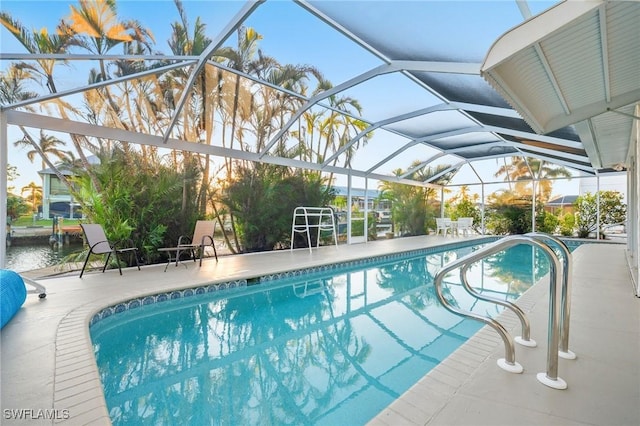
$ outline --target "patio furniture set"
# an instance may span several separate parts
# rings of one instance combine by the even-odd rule
[[[466,237],[472,232],[473,218],[471,217],[462,217],[455,220],[448,218],[436,218],[436,235],[441,234],[446,237],[448,232],[453,236],[459,236],[462,232],[462,235]]]
[[[216,262],[218,259],[214,238],[215,226],[216,222],[212,220],[199,220],[196,223],[193,235],[190,239],[188,236],[180,236],[176,247],[165,247],[157,250],[168,254],[168,261],[164,271],[166,272],[168,266],[173,262],[178,266],[181,253],[189,253],[194,262],[199,256],[201,266],[206,247],[212,246]],[[139,271],[140,267],[137,254],[137,249],[131,241],[125,248],[120,245],[109,241],[106,236],[102,225],[98,224],[81,224],[89,250],[80,274],[81,279],[89,260],[91,254],[108,254],[103,269],[104,272],[111,256],[113,254],[117,260],[120,276],[122,272],[120,265],[120,256],[128,253],[134,257]]]

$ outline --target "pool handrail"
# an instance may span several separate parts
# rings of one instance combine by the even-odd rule
[[[441,284],[446,274],[458,268],[461,268],[460,275],[463,286],[468,293],[479,299],[496,303],[509,308],[520,318],[522,326],[523,339],[530,340],[529,322],[524,313],[521,309],[510,302],[508,302],[478,293],[469,285],[466,279],[466,266],[474,263],[485,258],[497,246],[499,246],[497,252],[518,244],[518,242],[501,239],[447,264],[435,275],[434,282],[437,297],[445,308],[457,314],[478,320],[494,328],[500,335],[505,345],[505,359],[498,359],[498,365],[507,371],[517,373],[521,373],[523,370],[521,365],[515,361],[514,339],[498,321],[472,312],[463,310],[448,303],[444,297],[442,291]]]
[[[542,238],[554,242],[560,250],[563,256],[563,284],[561,288],[560,317],[560,333],[559,354],[560,358],[572,360],[577,358],[576,354],[569,349],[570,310],[571,308],[571,291],[572,285],[571,281],[572,273],[572,254],[566,243],[559,238],[547,233],[537,232],[531,232],[524,235],[530,235],[536,238]]]
[[[512,235],[503,238],[480,249],[447,264],[435,275],[434,282],[437,297],[446,309],[459,315],[476,319],[493,327],[500,335],[505,345],[505,358],[498,359],[498,365],[505,370],[518,373],[522,371],[522,366],[515,361],[515,351],[512,337],[500,323],[492,318],[479,315],[472,312],[466,311],[449,304],[442,292],[442,282],[445,275],[453,270],[469,263],[474,263],[496,253],[516,245],[523,243],[540,248],[548,256],[550,263],[550,283],[547,364],[546,372],[537,374],[538,381],[554,389],[567,389],[567,383],[558,376],[558,363],[559,331],[558,308],[557,304],[558,288],[557,284],[560,270],[560,262],[558,256],[547,243],[536,237],[523,235]]]
[[[514,303],[494,297],[485,295],[475,290],[469,283],[467,279],[467,271],[474,262],[463,264],[460,270],[460,277],[462,284],[467,291],[469,293],[478,299],[494,303],[509,309],[516,314],[521,324],[522,336],[517,336],[514,338],[515,342],[528,347],[536,347],[537,343],[530,336],[530,322],[521,308]]]

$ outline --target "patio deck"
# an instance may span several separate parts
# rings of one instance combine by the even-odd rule
[[[640,417],[640,300],[634,296],[623,245],[593,244],[580,246],[574,253],[574,268],[570,349],[579,356],[575,361],[560,360],[559,375],[568,382],[569,388],[563,391],[549,389],[536,381],[535,374],[545,371],[548,299],[546,285],[536,285],[521,298],[519,305],[530,315],[533,336],[540,346],[534,349],[516,348],[518,361],[526,368],[524,374],[509,374],[499,369],[494,362],[504,354],[498,335],[485,327],[476,335],[393,404],[371,421],[371,425],[428,424],[468,425],[491,424],[636,425]],[[171,267],[164,273],[164,264],[126,270],[119,276],[117,271],[89,273],[80,280],[76,274],[41,280],[49,293],[42,301],[30,294],[22,309],[2,331],[0,348],[2,425],[27,424],[110,424],[88,334],[87,322],[92,315],[103,307],[143,295],[219,281],[248,278],[295,269],[438,245],[458,239],[429,236],[376,241],[365,244],[320,247],[311,253],[306,249],[221,257],[219,262],[208,258],[201,266],[189,261],[186,267]],[[56,420],[17,419],[11,410],[32,410],[31,415],[46,409],[55,409]],[[510,330],[517,328],[518,322],[507,313],[503,316]]]

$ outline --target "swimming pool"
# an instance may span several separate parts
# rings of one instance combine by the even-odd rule
[[[364,424],[398,397],[480,328],[482,324],[456,316],[440,307],[430,282],[442,265],[470,251],[472,246],[452,250],[396,259],[377,264],[318,272],[225,291],[193,295],[141,306],[92,322],[91,334],[109,412],[114,424]],[[534,256],[530,246],[518,246],[475,266],[470,272],[471,282],[486,292],[514,300],[549,269],[542,256]],[[447,291],[464,307],[490,315],[499,314],[500,308],[467,297],[454,275],[447,280]]]

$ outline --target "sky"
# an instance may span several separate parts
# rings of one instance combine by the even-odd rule
[[[329,80],[337,84],[374,67],[380,62],[364,53],[355,44],[343,42],[342,36],[310,17],[307,12],[289,2],[269,0],[269,8],[261,6],[251,17],[247,25],[255,28],[264,36],[260,46],[266,53],[275,57],[282,63],[322,64],[321,70]],[[417,109],[434,102],[423,95],[416,96],[410,84],[392,75],[353,88],[346,95],[356,97],[365,107],[365,117],[374,119],[389,113],[389,109],[400,108]],[[179,20],[173,0],[127,0],[117,2],[119,17],[137,19],[154,34],[157,48],[168,54],[167,40],[171,30],[170,23]],[[60,1],[2,0],[1,8],[30,29],[48,28],[51,32],[60,19],[69,15],[70,7],[78,2]],[[183,2],[191,26],[199,15],[207,24],[207,35],[213,39],[221,30],[222,25],[232,18],[244,2],[234,1],[191,0]],[[495,22],[514,19],[520,13],[514,1],[509,0],[510,7],[501,7],[505,16],[500,16],[490,2],[437,2],[443,16],[458,13],[462,5],[468,9],[461,26],[472,26],[476,20],[491,19]],[[13,141],[22,137],[13,126],[9,126],[9,164],[18,166],[19,179],[9,183],[17,194],[32,181],[41,184],[37,171],[42,167],[39,158],[32,164],[26,158],[27,149],[19,149],[13,146]],[[427,38],[441,37],[454,43],[458,33],[447,27],[446,20],[433,15],[428,22],[407,22],[414,36]],[[0,48],[2,52],[21,53],[26,52],[3,26],[0,30]],[[388,19],[388,16],[368,16],[367,1],[352,4],[363,24],[374,25],[376,19]],[[578,181],[574,180],[555,183],[554,194],[577,194]],[[488,26],[489,30],[480,32],[477,41],[488,47],[503,30]],[[76,85],[85,83],[76,81],[79,75],[84,79],[88,73],[72,71],[58,74],[61,84]],[[385,101],[384,93],[389,90],[405,93],[406,105],[392,105]],[[360,159],[386,155],[378,150],[364,148],[359,154]],[[530,2],[534,14],[550,6],[553,2]],[[495,161],[487,165],[484,178],[497,180],[491,176],[495,168]],[[425,158],[412,158],[408,152],[405,159],[401,155],[397,161],[403,161],[406,169],[411,161]],[[458,180],[467,178],[474,179],[473,171],[467,170],[460,173]],[[353,182],[355,187],[364,187],[363,179]],[[323,3],[323,7],[338,7],[339,3]],[[438,48],[448,53],[446,44],[439,43]],[[0,65],[3,69],[9,61],[0,61]],[[507,0],[493,2],[504,6]],[[344,179],[335,184],[347,185]],[[391,15],[394,3],[389,3]],[[368,183],[371,189],[376,183]],[[480,187],[472,187],[475,193]]]

